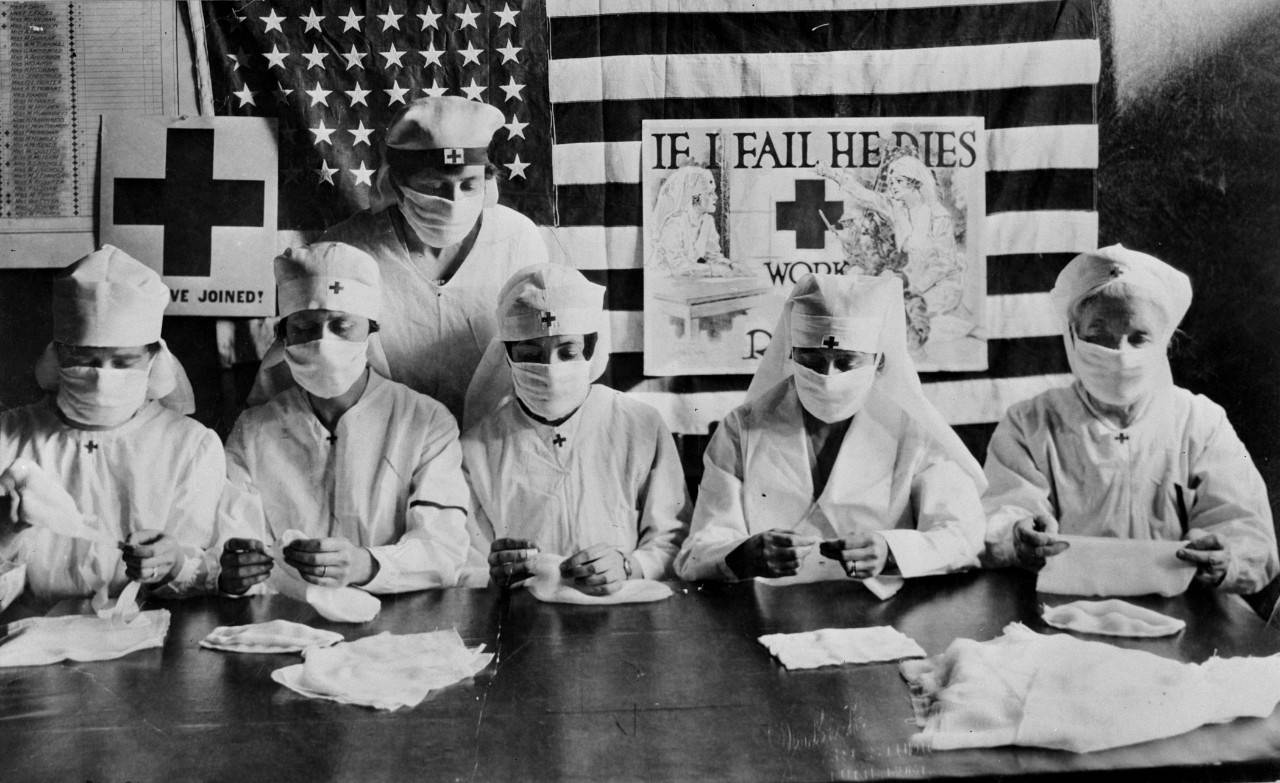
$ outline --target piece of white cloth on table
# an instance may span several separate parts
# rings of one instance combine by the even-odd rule
[[[619,591],[605,595],[590,595],[582,592],[573,586],[571,580],[562,579],[559,569],[560,564],[565,558],[559,555],[541,553],[535,556],[532,568],[534,575],[526,581],[527,590],[538,600],[543,602],[594,605],[653,602],[668,598],[674,593],[669,586],[661,582],[644,579],[624,581]]]
[[[889,625],[861,628],[831,628],[799,633],[763,635],[757,640],[788,669],[804,669],[851,663],[867,663],[925,656],[925,651],[912,639]]]
[[[277,669],[271,675],[275,681],[305,696],[389,710],[415,706],[431,692],[472,677],[485,668],[494,657],[480,646],[469,649],[454,629],[415,634],[395,635],[384,633],[324,648],[313,647],[303,651],[304,663]]]
[[[283,549],[295,540],[307,537],[298,530],[288,530],[272,544],[271,549],[274,565],[267,585],[292,599],[308,603],[325,619],[335,622],[364,623],[373,620],[380,612],[381,604],[378,598],[362,590],[350,587],[326,587],[305,582],[297,571],[284,560]]]
[[[1042,619],[1049,625],[1061,629],[1085,633],[1125,637],[1158,637],[1172,635],[1185,628],[1185,621],[1117,599],[1107,599],[1099,601],[1077,601],[1052,607],[1044,606],[1042,610]]]
[[[914,745],[932,750],[1017,745],[1089,752],[1178,735],[1206,724],[1228,722],[1238,717],[1268,717],[1280,700],[1280,655],[1264,657],[1211,658],[1202,664],[1184,663],[1139,650],[1124,649],[1102,642],[1080,640],[1066,634],[1039,635],[1019,623],[1011,623],[998,638],[985,642],[957,638],[943,654],[920,661],[905,661],[899,666],[913,693],[912,703],[921,732],[911,738]]]
[[[200,646],[211,649],[242,653],[296,653],[312,647],[327,647],[343,640],[343,636],[336,632],[319,629],[303,624],[285,620],[277,619],[272,621],[236,626],[218,626],[199,642]]]
[[[1038,577],[1036,591],[1056,594],[1098,596],[1126,596],[1152,594],[1167,596],[1179,595],[1186,591],[1195,573],[1195,565],[1177,559],[1175,553],[1186,546],[1186,542],[1176,541],[1062,535],[1057,538],[1071,545],[1062,553],[1048,558]]]
[[[135,651],[162,646],[170,621],[169,610],[148,610],[127,623],[93,615],[75,615],[55,617],[33,617],[9,623],[7,629],[12,638],[0,645],[0,667],[44,665],[69,660],[85,662],[116,659]]]
[[[0,611],[6,609],[24,590],[26,578],[26,564],[17,562],[0,563]]]

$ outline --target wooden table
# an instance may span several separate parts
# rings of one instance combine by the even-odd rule
[[[525,592],[506,597],[484,590],[434,591],[385,599],[382,614],[368,626],[328,625],[305,606],[277,596],[243,600],[209,599],[167,604],[174,616],[165,646],[114,661],[2,670],[0,781],[354,780],[806,780],[1010,776],[1089,772],[1089,779],[1151,777],[1166,779],[1273,779],[1280,775],[1280,711],[1265,720],[1246,719],[1143,745],[1086,755],[1018,748],[930,753],[912,751],[906,742],[915,729],[905,688],[894,663],[787,672],[755,640],[760,634],[891,623],[935,655],[957,636],[988,640],[1014,619],[1041,630],[1031,578],[1016,572],[988,572],[915,580],[892,600],[880,604],[852,581],[776,588],[750,584],[678,586],[675,597],[657,604],[600,608],[540,604]],[[202,650],[196,644],[212,627],[266,620],[278,616],[333,628],[353,638],[386,630],[400,633],[455,627],[469,643],[486,643],[499,659],[475,680],[436,693],[413,709],[389,713],[300,697],[270,680],[272,669],[297,662],[297,656],[239,655]],[[1268,629],[1238,600],[1195,589],[1184,598],[1138,602],[1187,620],[1187,631],[1169,639],[1118,642],[1181,660],[1200,661],[1211,655],[1271,654],[1280,651],[1280,633]]]

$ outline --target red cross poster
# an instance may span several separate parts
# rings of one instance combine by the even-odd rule
[[[160,272],[171,291],[169,315],[244,316],[274,316],[273,260],[277,250],[277,165],[275,121],[261,117],[215,117],[181,118],[104,115],[102,133],[99,226],[100,241],[114,245]]]
[[[986,272],[981,236],[985,213],[986,144],[982,117],[862,118],[819,119],[645,120],[642,132],[645,373],[658,376],[753,373],[776,327],[783,303],[796,282],[808,273],[896,275],[903,279],[910,351],[919,371],[974,371],[987,369],[984,315]]]

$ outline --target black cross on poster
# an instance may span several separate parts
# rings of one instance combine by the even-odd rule
[[[825,180],[797,180],[795,184],[795,199],[791,201],[779,201],[776,205],[776,228],[780,231],[794,231],[796,249],[820,249],[825,247],[826,227],[819,213],[820,209],[833,223],[842,216],[844,207],[842,201],[825,201]]]
[[[180,118],[112,115],[103,119],[100,188],[100,241],[114,245],[162,274],[171,294],[168,315],[259,316],[273,314],[274,292],[272,261],[277,251],[277,142],[274,120],[257,117],[212,117]]]
[[[114,221],[117,225],[143,224],[164,226],[163,275],[209,277],[211,270],[211,229],[215,226],[263,226],[265,186],[262,181],[216,179],[213,174],[214,130],[169,128],[167,132],[165,179],[116,178],[115,182]]]

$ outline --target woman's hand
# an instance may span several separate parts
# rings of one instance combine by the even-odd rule
[[[1044,566],[1047,558],[1061,553],[1069,547],[1069,543],[1054,538],[1058,533],[1058,521],[1051,516],[1038,514],[1036,517],[1019,520],[1014,526],[1012,534],[1015,554],[1019,565],[1030,570],[1038,571]]]
[[[141,530],[131,534],[126,543],[120,545],[126,567],[126,577],[150,585],[158,585],[168,581],[177,575],[183,560],[181,550],[177,542],[160,531],[152,530]]]
[[[790,530],[774,529],[753,535],[732,551],[726,558],[726,565],[741,579],[756,577],[782,577],[796,574],[804,551],[818,542],[815,538],[798,534]]]
[[[535,542],[521,539],[502,538],[494,541],[487,559],[489,567],[490,579],[492,583],[501,587],[512,587],[532,576],[532,564],[534,556],[539,552]]]
[[[220,592],[238,595],[244,594],[250,587],[268,579],[274,563],[260,540],[234,538],[227,541],[220,558],[221,572],[219,576],[218,587]]]
[[[889,549],[885,538],[873,532],[864,532],[843,538],[821,542],[820,551],[826,557],[839,561],[844,568],[848,576],[858,579],[866,579],[879,575],[885,568],[888,561]]]
[[[596,544],[579,551],[563,561],[560,566],[561,577],[572,581],[573,586],[581,592],[591,595],[607,595],[618,591],[629,577],[628,572],[627,557],[619,550],[603,544]]]
[[[283,549],[286,563],[295,568],[306,582],[329,587],[367,584],[375,574],[373,557],[367,549],[356,546],[346,539],[339,537],[312,539],[297,539]]]
[[[1224,542],[1215,534],[1193,529],[1189,534],[1190,540],[1185,548],[1175,553],[1179,559],[1195,564],[1197,568],[1196,580],[1211,586],[1218,586],[1224,579],[1231,561],[1230,551]]]

